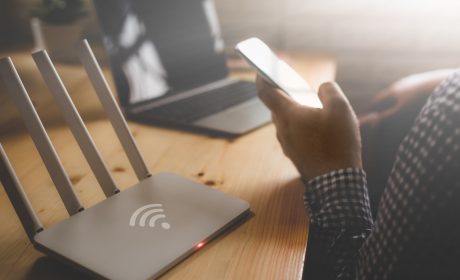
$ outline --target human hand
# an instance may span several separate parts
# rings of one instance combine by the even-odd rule
[[[410,106],[413,102],[419,98],[426,97],[432,92],[439,83],[455,70],[450,69],[443,70],[437,70],[409,76],[401,79],[395,82],[383,90],[374,97],[371,102],[370,109],[368,112],[359,116],[360,125],[370,125],[374,126]]]
[[[277,136],[285,154],[290,158],[304,179],[308,180],[320,175],[339,169],[351,167],[362,168],[361,151],[361,142],[358,121],[350,104],[338,85],[334,83],[326,83],[321,86],[318,93],[320,99],[323,104],[323,109],[319,109],[303,106],[297,103],[280,90],[273,87],[258,75],[257,80],[258,95],[261,99],[272,112],[272,118],[277,130]]]

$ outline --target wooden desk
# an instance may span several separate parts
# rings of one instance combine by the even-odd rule
[[[171,171],[248,201],[255,215],[236,229],[218,238],[165,274],[162,279],[301,279],[308,228],[308,221],[303,207],[302,194],[303,190],[296,171],[288,159],[284,156],[276,139],[273,125],[268,125],[234,140],[214,138],[201,135],[133,123],[128,123],[152,172]],[[29,136],[24,130],[22,122],[17,120],[17,115],[14,105],[5,97],[4,88],[0,85],[0,118],[3,122],[0,131],[0,139],[33,205],[46,228],[67,218],[65,209]],[[29,55],[19,53],[12,56],[29,92],[35,100],[46,127],[83,204],[87,208],[103,200],[104,196],[70,132],[53,102]],[[31,246],[9,201],[3,188],[0,188],[0,279],[82,279],[83,275],[42,255]],[[96,143],[121,190],[136,184],[136,178],[109,123],[105,117],[92,89],[82,69],[76,66],[61,66],[59,70]],[[330,57],[292,54],[292,65],[316,87],[323,81],[334,79],[335,63]],[[254,74],[236,72],[235,76],[253,78]]]

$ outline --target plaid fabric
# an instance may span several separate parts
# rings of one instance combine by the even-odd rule
[[[364,171],[357,169],[346,169],[335,171],[305,182],[306,188],[304,199],[306,208],[310,215],[310,228],[304,277],[308,279],[460,279],[460,72],[457,72],[442,83],[432,94],[416,120],[414,125],[399,147],[391,174],[381,199],[377,216],[374,223],[372,220]]]
[[[372,218],[369,210],[370,206],[367,192],[365,174],[363,170],[350,168],[332,172],[316,178],[308,182],[308,187],[305,192],[304,199],[305,207],[309,210],[310,216],[310,222],[319,225],[323,228],[340,228],[351,225],[356,226],[370,227],[372,224]]]

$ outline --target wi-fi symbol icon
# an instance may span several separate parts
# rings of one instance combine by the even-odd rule
[[[159,219],[164,219],[167,217],[163,213],[164,211],[161,204],[148,204],[137,209],[132,215],[130,219],[129,224],[131,227],[135,227],[137,222],[140,227],[146,227],[147,225],[150,227],[155,227],[156,223]],[[166,229],[170,229],[170,224],[166,222],[161,223],[162,228]]]

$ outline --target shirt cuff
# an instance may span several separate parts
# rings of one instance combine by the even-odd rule
[[[361,227],[371,227],[373,223],[368,194],[366,176],[364,170],[357,168],[347,168],[334,171],[304,182],[306,189],[304,195],[304,204],[310,215],[310,222],[323,228],[328,228]]]

